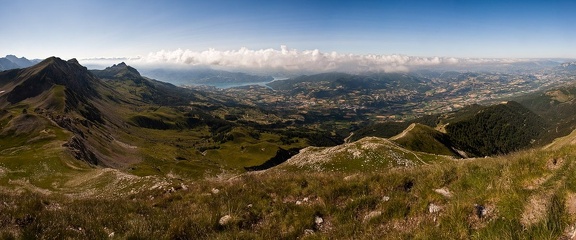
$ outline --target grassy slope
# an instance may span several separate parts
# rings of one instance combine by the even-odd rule
[[[348,144],[348,148],[309,148],[310,152],[325,152],[333,160],[303,167],[282,167],[264,172],[236,176],[221,174],[214,178],[199,179],[192,173],[196,169],[193,161],[180,161],[171,158],[187,152],[186,138],[178,140],[175,136],[197,137],[198,131],[158,130],[152,129],[119,134],[118,139],[124,142],[135,142],[144,157],[152,157],[130,171],[154,176],[140,177],[109,169],[95,168],[69,158],[61,146],[71,135],[38,115],[35,127],[21,135],[14,134],[0,138],[2,163],[0,174],[0,198],[1,202],[0,237],[101,238],[114,234],[118,238],[138,237],[151,239],[252,238],[387,238],[471,238],[480,239],[513,238],[556,238],[569,232],[576,221],[576,179],[573,175],[576,148],[567,140],[559,140],[553,149],[527,151],[502,157],[456,161],[450,160],[436,161],[437,156],[411,153],[386,140],[369,138]],[[257,140],[241,129],[231,131],[235,138],[222,150],[234,155],[236,140],[259,152],[262,141],[275,140],[276,136],[263,134]],[[8,111],[18,119],[24,106],[16,106]],[[226,214],[232,217],[230,223],[222,225],[217,222]],[[2,123],[3,129],[13,125],[5,113]],[[435,189],[449,191],[453,197],[442,196]],[[478,214],[476,206],[484,206],[484,214]],[[315,223],[317,217],[322,218],[322,223]],[[431,213],[430,209],[441,209]]]
[[[403,132],[389,139],[409,150],[449,156],[460,157],[458,153],[454,150],[455,148],[451,142],[449,136],[428,126],[416,123],[414,123]]]
[[[55,190],[50,194],[32,189],[13,191],[7,190],[20,187],[10,184],[0,192],[3,213],[0,217],[0,237],[25,237],[31,234],[42,237],[103,238],[114,232],[115,238],[174,239],[214,239],[260,238],[264,239],[293,238],[321,238],[344,239],[354,238],[417,239],[489,239],[516,238],[555,239],[570,232],[576,221],[575,203],[576,191],[575,162],[574,145],[552,150],[530,150],[503,157],[454,161],[409,168],[396,167],[380,172],[379,168],[318,172],[302,169],[291,171],[281,168],[264,172],[199,180],[165,178],[165,179],[136,178],[115,174],[116,178],[128,183],[125,188],[117,188],[104,194],[87,194],[75,198]],[[112,174],[100,169],[87,171],[87,176]],[[219,219],[230,214],[231,220],[225,224],[219,224]],[[77,177],[79,186],[91,185]],[[449,192],[452,196],[443,196],[437,189]],[[316,223],[317,218],[322,218],[322,223]]]
[[[332,147],[309,147],[301,150],[299,154],[288,160],[285,165],[289,169],[301,169],[322,172],[329,171],[327,172],[340,171],[347,172],[362,171],[383,170],[398,167],[410,167],[450,161],[450,157],[410,151],[401,147],[386,139],[371,137],[367,137],[355,142]]]

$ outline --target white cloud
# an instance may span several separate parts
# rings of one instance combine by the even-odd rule
[[[94,64],[106,62],[107,65],[115,64],[121,60],[137,67],[176,67],[185,68],[194,66],[203,67],[209,67],[219,69],[258,72],[276,72],[313,73],[334,71],[347,72],[383,71],[388,72],[409,71],[410,69],[442,67],[466,67],[490,64],[506,64],[523,61],[527,61],[530,59],[488,59],[441,57],[418,57],[395,54],[389,55],[365,54],[345,54],[334,52],[322,52],[317,49],[311,50],[303,50],[291,49],[283,45],[278,49],[271,48],[256,50],[241,48],[237,50],[220,51],[212,48],[205,51],[195,51],[178,49],[173,51],[162,50],[157,52],[152,52],[143,57],[125,58],[108,58],[104,59],[96,58],[80,60],[86,63]]]
[[[221,51],[214,49],[199,52],[195,51],[178,49],[174,51],[163,50],[151,53],[140,59],[137,63],[154,65],[207,66],[219,68],[270,71],[320,72],[335,71],[355,72],[370,71],[384,71],[388,72],[401,71],[408,71],[410,67],[420,66],[449,65],[459,63],[459,59],[439,57],[414,57],[402,55],[377,55],[373,54],[363,55],[332,52],[326,53],[317,49],[300,51],[283,45],[278,49],[267,49],[253,50],[246,48],[229,51]]]

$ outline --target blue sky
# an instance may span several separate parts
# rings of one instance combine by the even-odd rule
[[[300,51],[319,49],[323,53],[337,52],[341,54],[375,54],[386,55],[395,54],[426,57],[489,58],[576,58],[576,1],[473,1],[459,0],[437,1],[270,1],[145,1],[120,1],[104,0],[98,1],[50,0],[35,1],[21,0],[0,0],[0,55],[13,54],[30,58],[43,58],[54,55],[65,58],[122,57],[144,56],[161,50],[172,51],[179,49],[194,51],[205,51],[211,48],[221,51],[234,51],[244,47],[251,50],[270,49],[280,49],[281,44]]]

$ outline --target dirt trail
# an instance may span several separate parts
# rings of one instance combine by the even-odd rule
[[[390,140],[396,140],[402,138],[413,129],[414,129],[414,128],[416,124],[414,123],[413,123],[401,133],[397,135],[390,138]]]

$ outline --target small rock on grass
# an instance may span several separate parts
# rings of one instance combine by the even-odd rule
[[[222,226],[224,226],[228,224],[232,220],[232,216],[228,215],[226,215],[222,217],[219,220],[219,224]]]
[[[439,194],[447,198],[452,198],[453,196],[453,194],[446,188],[441,188],[439,189],[435,189],[434,191]]]
[[[315,216],[315,221],[316,225],[321,225],[324,221],[324,219],[323,218],[319,216]]]
[[[363,222],[367,222],[374,218],[378,217],[382,215],[382,212],[380,211],[371,211],[371,212],[364,216]]]
[[[429,213],[436,213],[441,211],[442,210],[442,206],[434,204],[435,203],[430,203],[428,209],[429,209]]]

